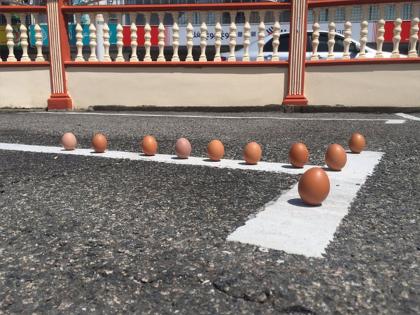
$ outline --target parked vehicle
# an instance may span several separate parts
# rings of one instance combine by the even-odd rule
[[[328,53],[328,31],[320,31],[318,50],[319,59],[327,59]],[[290,33],[282,33],[280,37],[279,56],[280,60],[288,60],[289,50],[289,43]],[[342,59],[344,48],[344,41],[345,37],[341,34],[337,33],[335,37],[334,53],[335,59]],[[264,60],[271,60],[273,55],[273,48],[272,44],[273,40],[273,36],[271,35],[266,37],[264,48],[263,46]],[[352,39],[349,50],[351,58],[357,58],[360,52],[360,43]],[[255,41],[250,44],[249,53],[251,60],[256,60],[258,53],[258,41]],[[312,38],[313,31],[308,31],[307,42],[306,58],[310,59],[312,55]],[[377,52],[377,51],[366,46],[366,58],[374,58]],[[238,61],[242,60],[244,52],[244,48],[242,48],[236,52],[236,57]],[[227,60],[229,56],[229,52],[221,54],[223,60]],[[391,57],[391,53],[387,52],[383,52],[384,57],[387,58]]]

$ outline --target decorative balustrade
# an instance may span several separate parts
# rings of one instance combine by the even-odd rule
[[[282,12],[290,10],[290,3],[253,3],[229,4],[191,5],[180,5],[72,6],[65,6],[63,10],[70,20],[74,20],[76,24],[76,48],[77,52],[71,61],[138,62],[218,62],[222,61],[237,62],[276,62],[280,60],[286,61],[288,57],[283,48],[285,43],[280,40],[283,32],[287,32],[289,20],[282,21]],[[418,57],[418,34],[420,5],[418,1],[392,1],[386,0],[376,1],[374,5],[365,0],[357,2],[348,0],[330,1],[309,0],[309,9],[312,13],[312,19],[308,24],[309,48],[306,58],[315,61],[322,59],[348,59]],[[83,29],[80,23],[80,14],[90,15],[89,36],[89,44],[83,43]],[[407,31],[407,18],[402,16],[403,7],[409,5],[410,24],[409,38],[402,37]],[[104,21],[100,41],[95,26],[99,15]],[[110,27],[116,21],[115,40],[110,43]],[[385,8],[394,7],[395,15],[391,18],[385,15]],[[353,9],[356,5],[360,10],[360,15],[354,18]],[[103,51],[102,58],[98,59],[95,52],[98,48]],[[392,51],[386,53],[383,47],[392,43]],[[402,54],[400,50],[402,42],[409,51]],[[84,57],[82,53],[84,47],[90,49],[89,55]],[[250,25],[251,16],[257,17],[257,23]],[[222,19],[227,17],[231,18],[229,23],[222,24]],[[372,17],[372,7],[378,11],[377,17]],[[320,18],[322,10],[327,13],[322,22]],[[169,25],[165,24],[167,16],[173,22]],[[274,18],[267,24],[267,18],[269,14]],[[213,22],[209,23],[209,14],[213,15]],[[341,19],[336,19],[339,11],[342,15]],[[241,15],[241,23],[236,22]],[[251,41],[251,33],[255,35]],[[126,23],[128,15],[130,22]],[[390,31],[390,22],[393,27]]]
[[[42,29],[40,25],[40,20],[46,20],[46,7],[40,6],[4,6],[0,5],[0,20],[5,21],[4,25],[0,25],[4,31],[4,37],[5,41],[0,41],[0,46],[7,47],[7,55],[3,59],[0,54],[0,62],[5,63],[13,63],[44,62],[45,58],[43,48],[47,39],[43,35]],[[28,20],[31,23],[27,24]]]
[[[312,48],[308,57],[313,61],[321,59],[342,59],[389,58],[418,57],[418,42],[420,7],[420,1],[397,1],[381,0],[376,2],[363,0],[359,1],[342,0],[334,1],[325,1],[315,0],[309,2],[309,9],[312,13],[312,32],[308,26],[308,39]],[[408,54],[402,54],[400,50],[402,41],[408,44]],[[385,52],[384,44],[392,45],[392,51]],[[322,12],[324,16],[324,29],[321,25],[320,16]],[[354,17],[352,11],[356,8],[360,16]],[[337,11],[344,12],[344,16],[337,18]],[[324,32],[324,43],[319,39]],[[328,42],[324,46],[326,36]],[[340,23],[340,33],[337,27]],[[367,45],[373,42],[375,45]],[[375,17],[373,12],[377,12]]]
[[[82,62],[97,62],[97,54],[94,49],[101,49],[104,53],[100,61],[127,62],[157,62],[161,63],[170,62],[219,62],[223,61],[236,62],[275,62],[280,60],[279,55],[281,24],[290,22],[280,20],[283,13],[289,10],[290,3],[244,3],[238,4],[227,3],[223,4],[189,5],[151,5],[75,6],[65,6],[63,10],[69,21],[75,21],[76,52],[71,61]],[[80,14],[89,15],[89,44],[82,40],[85,32],[80,23]],[[103,20],[103,29],[101,42],[98,37],[98,29],[94,27],[97,16],[101,16]],[[256,53],[250,55],[252,26],[254,29]],[[116,22],[115,42],[110,42],[110,26]],[[268,39],[272,34],[273,40],[268,55],[266,46]],[[272,14],[273,20],[268,24],[266,23],[268,13]],[[226,16],[231,21],[223,26],[222,19],[226,20]],[[253,26],[249,23],[252,15],[256,21]],[[164,22],[169,20],[173,22],[169,26]],[[85,54],[88,46],[90,55]],[[239,17],[245,20],[238,23]],[[270,55],[270,59],[264,56]],[[100,41],[101,47],[97,46]],[[157,51],[152,52],[155,47]]]

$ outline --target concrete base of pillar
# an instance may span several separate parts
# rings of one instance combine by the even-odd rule
[[[48,100],[48,110],[72,110],[73,107],[72,100],[67,94],[59,94],[61,95],[54,94],[53,96],[52,94]]]
[[[287,95],[283,101],[282,105],[307,105],[308,103],[308,102],[307,98],[303,95]]]

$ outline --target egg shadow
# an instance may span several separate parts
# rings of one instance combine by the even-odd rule
[[[177,156],[174,156],[170,158],[173,160],[188,160],[188,158],[181,158]]]
[[[222,160],[215,161],[208,158],[203,159],[204,163],[205,162],[217,163],[221,161]]]
[[[292,165],[290,165],[286,164],[288,165],[283,165],[280,167],[287,169],[298,169],[296,170],[300,169],[303,169],[303,167],[295,167]]]
[[[316,208],[322,206],[320,205],[309,205],[303,202],[303,200],[299,198],[292,198],[287,201],[288,203],[294,206],[305,208]]]
[[[328,167],[324,167],[326,166],[322,167],[323,170],[329,172],[335,172],[336,173],[342,171],[340,170],[334,170]]]
[[[257,165],[259,163],[254,164],[250,164],[245,162],[239,162],[238,164],[240,165],[253,166]]]

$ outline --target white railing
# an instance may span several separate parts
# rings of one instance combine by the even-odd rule
[[[419,1],[389,3],[390,2],[373,5],[369,4],[325,7],[328,3],[323,4],[318,2],[316,6],[312,7],[311,11],[313,19],[312,28],[312,47],[311,60],[316,61],[320,59],[345,59],[356,58],[360,59],[369,58],[394,58],[409,57],[414,58],[418,57],[418,42],[420,7]],[[320,53],[320,34],[323,32],[328,34],[328,50]],[[409,38],[404,38],[408,47],[406,55],[402,55],[400,51],[402,41],[403,23],[404,19],[405,34],[409,33]],[[337,11],[344,13],[344,18],[340,21],[342,25],[341,34],[337,32]],[[328,20],[328,29],[321,30],[320,23],[320,18],[322,12],[324,20]],[[385,38],[392,42],[392,51],[385,52],[384,49]],[[354,22],[353,11],[356,6],[360,14],[359,19],[360,22]],[[337,38],[343,41],[342,50],[334,50]],[[377,12],[377,19],[369,18],[369,11],[372,12],[374,7]],[[375,50],[368,48],[367,43],[374,41],[376,45]],[[405,17],[402,16],[403,8],[405,8]],[[391,32],[389,26],[392,22]],[[409,20],[410,25],[407,25],[407,20]],[[358,41],[353,39],[358,37]],[[355,27],[358,31],[354,31]],[[387,17],[385,12],[388,12]]]
[[[45,20],[46,11],[46,7],[30,6],[0,6],[0,19],[5,23],[3,24],[5,35],[7,48],[8,52],[7,57],[3,60],[0,56],[0,62],[45,62],[45,57],[43,51],[43,36],[39,21],[41,20]],[[30,25],[33,25],[33,42],[29,37],[29,31],[27,23],[26,25],[27,18],[30,18]],[[19,48],[21,52],[19,59],[16,53]],[[31,45],[34,49],[29,52]]]
[[[98,62],[98,45],[103,54],[99,61],[110,62],[197,62],[241,61],[246,62],[255,61],[262,62],[267,61],[271,62],[280,60],[279,53],[279,42],[281,23],[287,24],[287,29],[289,21],[281,21],[281,17],[290,5],[286,3],[270,4],[253,4],[245,3],[241,5],[230,5],[215,4],[211,5],[167,6],[166,10],[159,6],[87,6],[83,7],[77,6],[64,8],[70,20],[75,20],[76,53],[72,61],[83,62]],[[255,45],[256,55],[250,55],[251,41],[251,16],[259,18],[254,28],[257,39]],[[128,28],[122,23],[129,15],[130,48],[129,57],[124,49],[124,28]],[[89,44],[83,43],[83,27],[81,21],[82,14],[89,14]],[[267,35],[273,35],[273,41],[270,58],[264,58],[264,51]],[[116,24],[116,39],[115,43],[110,43],[110,29],[111,21]],[[152,31],[157,32],[156,44],[158,51],[156,56],[152,57]],[[228,16],[230,21],[227,25],[222,25],[222,17]],[[272,26],[268,33],[266,23],[268,15]],[[238,34],[241,35],[241,50],[238,54]],[[214,24],[209,25],[210,15],[214,20]],[[171,25],[164,24],[165,20],[172,20]],[[83,54],[87,47],[89,51],[88,56]],[[152,25],[151,19],[157,21],[156,25]],[[222,52],[224,42],[227,50]],[[239,16],[244,20],[237,23]],[[114,55],[110,55],[110,50],[114,50]],[[141,19],[143,24],[135,23]],[[185,54],[180,54],[181,48]],[[142,57],[138,54],[141,49]]]

